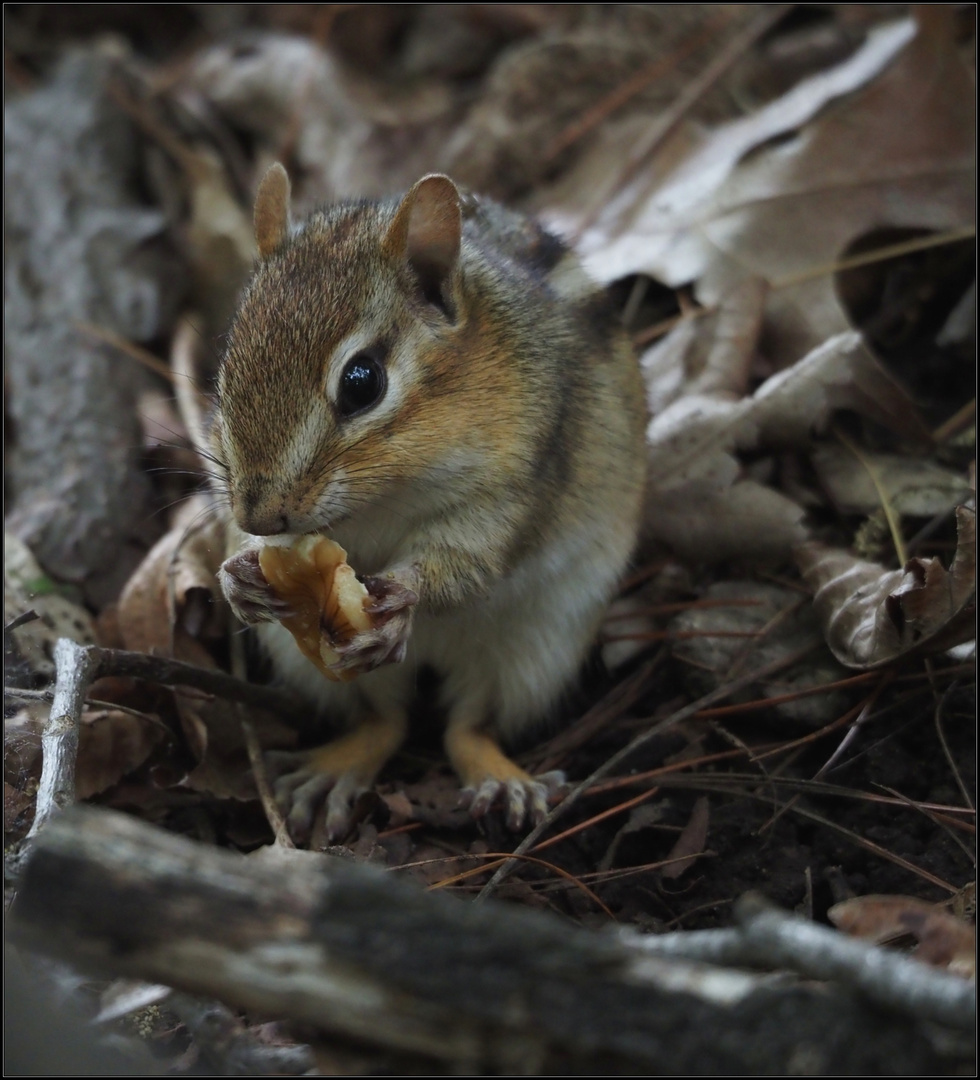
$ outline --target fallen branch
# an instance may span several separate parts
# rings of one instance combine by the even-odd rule
[[[55,812],[71,805],[75,800],[75,770],[78,748],[80,717],[89,685],[94,681],[98,660],[96,653],[64,637],[55,643],[54,654],[57,676],[50,713],[42,737],[42,771],[37,792],[35,815],[27,840],[32,840]]]
[[[639,935],[632,931],[622,931],[621,940],[630,947],[652,956],[681,958],[717,964],[789,970],[809,978],[838,982],[854,988],[872,1000],[917,1019],[933,1020],[966,1031],[973,1031],[976,1021],[976,987],[972,982],[937,970],[892,950],[883,949],[781,911],[754,893],[741,898],[735,909],[738,924],[735,928],[660,935]]]
[[[252,859],[185,840],[120,814],[78,806],[55,817],[37,838],[8,925],[23,946],[58,955],[86,969],[158,982],[251,1010],[301,1021],[323,1033],[417,1056],[457,1072],[786,1073],[804,1059],[809,1073],[945,1071],[969,1050],[937,1050],[925,1024],[866,1002],[861,995],[648,954],[613,935],[581,931],[552,916],[499,904],[472,905],[421,890],[373,867],[303,852]]]

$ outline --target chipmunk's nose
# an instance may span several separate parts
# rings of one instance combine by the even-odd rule
[[[272,489],[268,479],[258,477],[243,484],[237,494],[233,495],[233,509],[238,526],[251,535],[276,535],[289,531],[289,518],[283,497]]]

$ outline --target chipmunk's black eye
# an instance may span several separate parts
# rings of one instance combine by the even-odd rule
[[[346,418],[367,410],[377,404],[384,396],[387,385],[386,371],[383,362],[371,353],[363,352],[357,354],[347,362],[341,375],[338,391],[337,408],[342,417]]]

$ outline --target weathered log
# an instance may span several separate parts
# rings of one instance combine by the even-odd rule
[[[420,1055],[444,1068],[474,1072],[735,1073],[941,1072],[950,1066],[919,1024],[870,1005],[854,993],[637,953],[616,936],[582,931],[553,917],[496,903],[474,905],[435,895],[370,866],[302,852],[275,859],[249,858],[188,841],[119,814],[79,806],[53,818],[40,834],[25,870],[9,925],[18,942],[96,971],[153,980],[267,1014],[299,1019],[326,1033]]]

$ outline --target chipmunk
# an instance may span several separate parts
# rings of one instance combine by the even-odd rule
[[[230,554],[219,572],[223,592],[241,622],[253,624],[278,676],[346,725],[346,733],[301,758],[276,786],[290,807],[289,828],[302,835],[326,798],[328,834],[335,839],[347,830],[352,800],[370,785],[405,738],[419,671],[426,665],[439,675],[439,703],[445,713],[444,746],[474,817],[500,799],[512,830],[541,819],[562,774],[531,777],[499,748],[542,719],[574,680],[637,540],[644,475],[645,397],[638,364],[616,314],[564,243],[521,214],[461,191],[446,175],[425,175],[399,200],[342,202],[292,224],[288,174],[277,163],[260,183],[254,214],[259,261],[234,318],[220,370],[209,441],[224,472]],[[340,543],[368,591],[375,625],[341,648],[337,667],[354,680],[331,683],[304,657],[280,622],[285,607],[264,578],[257,558],[264,538],[321,533]]]

